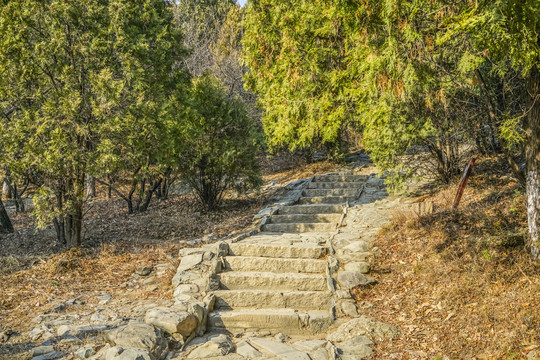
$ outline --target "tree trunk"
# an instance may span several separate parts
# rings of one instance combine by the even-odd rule
[[[89,177],[89,175],[86,179],[86,195],[87,199],[96,197],[96,185],[95,178],[93,177]]]
[[[82,203],[78,203],[73,205],[72,213],[66,217],[66,227],[65,231],[67,240],[67,245],[69,248],[81,246],[82,222],[82,216],[83,218],[82,209]]]
[[[530,72],[528,83],[528,91],[531,97],[531,107],[528,114],[527,123],[527,135],[528,137],[526,147],[527,175],[526,181],[528,221],[529,233],[529,244],[531,255],[533,259],[539,259],[540,255],[540,241],[539,237],[540,215],[540,139],[540,72],[535,65]]]
[[[3,181],[2,188],[2,194],[6,199],[10,199],[12,198],[12,194],[11,187],[7,178],[6,177]]]
[[[496,116],[493,104],[488,90],[487,89],[485,82],[479,70],[476,68],[475,72],[479,81],[480,85],[485,97],[488,110],[488,116],[490,120],[491,126],[497,130],[497,123]],[[522,186],[526,184],[526,180],[524,175],[505,144],[504,139],[500,138],[499,140],[502,146],[502,150],[509,165],[514,175]],[[491,131],[492,134],[495,131]]]
[[[0,233],[13,233],[14,231],[12,224],[5,208],[0,198]]]

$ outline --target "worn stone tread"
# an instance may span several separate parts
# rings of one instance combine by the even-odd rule
[[[340,189],[333,189],[329,188],[327,189],[307,189],[303,191],[303,196],[308,197],[317,197],[321,196],[325,197],[330,196],[358,196],[361,190],[357,188],[350,189],[346,188]]]
[[[243,309],[241,310],[220,310],[210,313],[208,319],[208,327],[216,329],[223,328],[230,330],[255,330],[264,329],[275,330],[279,329],[282,332],[290,334],[306,334],[321,333],[328,329],[333,319],[327,311],[309,311],[305,312],[292,309]]]
[[[328,310],[332,295],[329,291],[291,291],[269,290],[253,290],[219,290],[214,292],[216,299],[216,308],[227,309],[250,308],[288,308],[300,310]]]
[[[241,242],[230,244],[229,251],[229,255],[281,258],[305,258],[318,259],[326,255],[327,251],[326,247],[313,244],[300,243],[293,245],[271,245],[252,243],[244,243]]]
[[[331,232],[335,231],[337,225],[337,221],[336,223],[270,223],[263,226],[263,231],[275,232],[279,233],[280,232]]]
[[[295,205],[282,207],[278,212],[279,215],[294,214],[339,214],[343,213],[343,206],[341,205],[314,204],[309,204],[307,205]]]
[[[357,189],[361,188],[364,184],[364,182],[363,181],[351,182],[338,182],[318,181],[320,182],[315,181],[313,182],[312,182],[308,185],[308,189]]]
[[[298,259],[280,258],[262,257],[240,256],[229,256],[224,258],[225,265],[225,269],[231,271],[257,271],[283,273],[325,273],[328,263],[326,260],[309,259]]]
[[[353,175],[331,174],[327,174],[325,175],[317,175],[312,182],[358,182],[362,181],[362,182],[366,181],[369,177],[368,175]]]
[[[322,196],[318,197],[303,197],[296,203],[301,205],[304,204],[343,204],[347,202],[351,202],[356,200],[358,196],[327,196],[323,197]]]
[[[257,289],[262,289],[302,291],[326,291],[328,287],[326,275],[316,274],[281,273],[263,272],[223,272],[219,276],[222,288],[226,290]]]
[[[340,221],[342,214],[338,213],[339,214],[296,214],[274,215],[271,218],[270,223],[274,224],[281,223],[337,223]]]

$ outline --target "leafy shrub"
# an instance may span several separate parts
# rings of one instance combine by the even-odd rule
[[[226,90],[216,77],[206,74],[194,80],[190,100],[190,111],[178,130],[182,139],[183,148],[181,152],[179,167],[180,171],[194,189],[202,202],[208,210],[214,209],[220,202],[226,190],[233,189],[241,192],[251,188],[257,188],[261,183],[260,170],[256,157],[260,149],[260,129],[251,118],[247,116],[245,107],[239,99],[228,95]]]

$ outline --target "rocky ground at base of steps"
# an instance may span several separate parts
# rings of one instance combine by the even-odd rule
[[[37,320],[37,326],[32,330],[36,345],[31,355],[37,360],[58,358],[127,359],[191,358],[224,358],[237,359],[258,357],[287,359],[298,358],[322,359],[327,358],[357,359],[370,356],[373,343],[396,336],[397,330],[392,327],[358,315],[356,304],[348,291],[348,287],[374,284],[369,276],[371,259],[382,251],[372,246],[374,236],[388,218],[389,208],[403,205],[400,200],[386,199],[364,205],[361,198],[355,206],[348,209],[347,225],[332,237],[332,245],[340,267],[335,276],[338,288],[336,292],[338,314],[354,317],[351,321],[342,324],[326,338],[311,337],[302,339],[296,338],[289,339],[286,335],[276,335],[264,330],[250,333],[238,332],[229,336],[222,334],[205,334],[201,324],[211,308],[200,297],[201,289],[207,289],[210,280],[208,274],[216,271],[217,262],[223,251],[219,244],[193,249],[183,249],[181,262],[173,283],[176,289],[175,299],[158,304],[142,301],[137,304],[132,304],[116,314],[108,314],[113,301],[110,296],[103,295],[103,308],[92,313],[73,317],[56,314],[49,314]],[[325,243],[325,236],[300,234],[260,235],[259,241],[264,237],[272,239],[278,246],[299,247],[306,246],[310,248]],[[372,196],[381,196],[385,193],[374,183]],[[171,323],[169,311],[177,311],[175,320]],[[189,345],[182,351],[180,346],[187,341]],[[144,323],[146,313],[154,314]],[[167,351],[163,351],[165,344],[163,338],[167,340]],[[141,269],[140,274],[146,274],[145,269]],[[310,254],[316,258],[322,255]],[[142,277],[141,284],[147,280]],[[166,318],[160,320],[160,314]]]

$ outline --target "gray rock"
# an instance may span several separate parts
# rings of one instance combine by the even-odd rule
[[[376,283],[375,279],[367,276],[359,272],[349,271],[340,271],[337,276],[337,279],[341,286],[344,288],[350,289],[360,285],[367,285]]]
[[[187,294],[180,294],[174,297],[175,303],[175,305],[177,305],[189,303],[193,301],[196,301],[196,299],[194,296]]]
[[[206,323],[207,311],[203,302],[192,302],[188,304],[188,312],[194,316],[197,320],[197,324],[196,328],[198,336],[202,336],[206,330]]]
[[[180,271],[177,271],[171,282],[171,283],[174,288],[178,287],[178,285],[183,284],[185,284],[193,282],[200,278],[200,276],[191,272],[182,271],[178,270]]]
[[[346,271],[358,272],[364,274],[366,274],[370,272],[371,268],[370,264],[369,264],[365,262],[354,262],[350,263],[347,263],[344,267]]]
[[[108,294],[104,294],[106,295],[97,296],[97,299],[100,300],[99,303],[101,305],[105,305],[109,303],[112,298],[112,295]]]
[[[236,347],[236,353],[246,358],[255,358],[260,356],[261,354],[260,352],[248,343],[245,341],[241,341],[243,342],[238,343]]]
[[[285,188],[287,190],[292,190],[302,186],[306,184],[309,180],[310,179],[304,178],[292,182],[286,185]]]
[[[278,341],[283,343],[290,339],[290,337],[282,333],[277,333],[274,338]]]
[[[397,328],[365,316],[361,316],[345,323],[340,326],[333,332],[327,335],[327,340],[334,342],[341,342],[350,340],[358,337],[359,336],[366,336],[372,339],[377,340],[391,339],[398,336],[399,332]]]
[[[281,343],[264,338],[254,338],[249,341],[256,346],[265,350],[284,360],[311,360],[308,354],[302,351],[298,350],[292,346],[287,344]]]
[[[32,349],[32,356],[38,356],[43,355],[54,352],[55,350],[53,346],[49,345],[50,346],[39,346]]]
[[[345,357],[351,357],[365,358],[371,356],[373,351],[369,345],[374,345],[374,343],[368,338],[364,336],[359,336],[350,340],[337,345],[339,350],[338,351],[342,354],[342,358]]]
[[[203,254],[201,253],[195,253],[197,254],[193,254],[182,257],[181,263],[180,264],[178,268],[178,271],[185,271],[191,269],[200,264],[203,260]]]
[[[352,242],[349,245],[345,246],[343,250],[347,251],[348,252],[360,253],[369,251],[372,247],[372,245],[365,241],[360,240]]]
[[[58,337],[63,337],[68,335],[72,335],[71,332],[71,326],[67,325],[62,325],[57,329],[57,333]]]
[[[162,359],[167,355],[168,345],[168,341],[163,335],[162,330],[150,324],[132,322],[126,325],[111,331],[107,333],[107,339],[113,344],[125,348],[136,348],[148,350],[152,357],[156,359]]]
[[[64,354],[64,353],[58,351],[54,351],[49,353],[37,356],[32,358],[32,360],[50,360],[59,358],[65,355]]]
[[[353,317],[357,316],[358,314],[357,308],[354,300],[349,300],[351,301],[342,301],[341,303],[341,307],[343,314]]]
[[[145,318],[145,322],[158,327],[172,334],[179,334],[186,338],[195,330],[198,324],[197,318],[192,314],[172,308],[158,307],[147,311]]]
[[[352,297],[349,290],[348,289],[346,290],[338,290],[336,291],[336,295],[338,299],[351,299]]]
[[[273,207],[269,207],[261,210],[254,216],[253,220],[256,220],[261,219],[266,216],[270,216],[274,212],[274,208]]]
[[[228,255],[229,253],[229,247],[228,243],[224,241],[221,241],[217,243],[216,248],[216,253],[218,257],[223,257]]]
[[[153,271],[153,268],[149,266],[141,266],[136,269],[135,274],[139,275],[140,276],[146,276],[150,275]]]
[[[310,356],[312,360],[327,360],[330,358],[327,350],[323,348],[320,348],[314,351],[315,352],[310,353]]]
[[[331,256],[328,257],[329,268],[331,273],[335,273],[339,268],[339,262],[335,257]]]
[[[35,340],[39,339],[44,332],[45,330],[40,327],[42,326],[37,326],[39,327],[35,327],[29,334],[29,338],[32,340]]]
[[[75,355],[80,358],[83,359],[87,359],[96,354],[96,352],[93,348],[92,346],[84,346],[86,347],[82,347],[75,352]]]
[[[148,350],[137,348],[125,348],[117,346],[106,349],[100,359],[105,360],[154,360],[154,359]]]
[[[174,292],[173,296],[175,297],[181,294],[189,294],[198,293],[200,288],[196,285],[192,284],[182,284],[177,286]]]
[[[311,352],[323,347],[327,345],[327,341],[321,340],[301,340],[303,341],[298,341],[293,344],[296,348],[297,348],[304,351]]]
[[[198,347],[189,354],[187,358],[192,359],[203,359],[213,357],[217,357],[224,356],[234,351],[235,347],[232,341],[229,336],[225,335],[220,335],[213,337],[209,338],[209,341]]]
[[[97,322],[104,322],[108,320],[108,318],[107,317],[103,315],[98,313],[95,313],[91,315],[90,321]]]
[[[81,338],[96,335],[101,332],[108,330],[111,327],[107,324],[93,324],[89,325],[74,326],[64,325],[60,326],[57,330],[58,337],[79,337]]]

